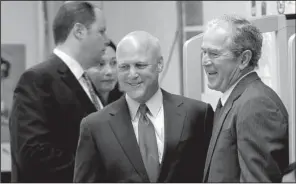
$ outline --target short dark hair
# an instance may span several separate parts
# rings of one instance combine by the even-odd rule
[[[6,78],[10,75],[9,74],[11,64],[9,63],[10,62],[1,57],[1,66],[4,65],[6,65],[6,69],[7,70],[3,71],[3,77]]]
[[[64,43],[66,40],[71,30],[76,23],[80,23],[84,25],[85,27],[90,28],[90,25],[94,22],[96,18],[95,15],[95,10],[94,12],[95,6],[88,2],[78,1],[77,2],[73,2],[65,3],[62,5],[58,11],[53,23],[53,35],[55,43],[56,44]]]

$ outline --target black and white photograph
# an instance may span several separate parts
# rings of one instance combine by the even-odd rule
[[[295,57],[296,21],[295,1],[1,1],[1,183],[276,183],[296,183],[296,61]]]

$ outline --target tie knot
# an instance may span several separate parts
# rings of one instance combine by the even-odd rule
[[[139,112],[143,115],[144,115],[149,112],[149,110],[147,106],[145,105],[147,104],[140,104],[139,108]]]
[[[222,105],[221,98],[220,98],[217,105],[216,109],[221,109],[222,107]]]

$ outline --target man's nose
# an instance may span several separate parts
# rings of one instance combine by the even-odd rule
[[[203,67],[204,66],[210,65],[211,63],[211,61],[207,54],[201,54],[201,59]]]
[[[106,47],[108,44],[109,46],[110,40],[107,35],[108,34],[104,34],[103,36]]]
[[[112,75],[112,69],[110,65],[107,65],[105,69],[105,75],[109,76]]]
[[[132,78],[137,78],[139,76],[136,69],[134,68],[136,67],[131,67],[129,72],[129,76]]]

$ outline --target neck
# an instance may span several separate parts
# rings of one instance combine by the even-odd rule
[[[103,105],[104,103],[104,107],[108,102],[108,100],[109,94],[111,92],[99,92],[100,100],[101,98]]]
[[[159,87],[158,83],[157,85],[152,91],[151,89],[151,93],[148,95],[146,95],[150,97],[145,99],[144,100],[144,101],[139,102],[141,103],[145,103],[149,100],[155,95],[159,88]]]
[[[57,48],[65,53],[74,59],[80,64],[83,69],[85,69],[84,63],[80,61],[85,61],[83,60],[85,59],[81,58],[81,54],[79,54],[79,49],[73,45],[75,45],[76,44],[64,43],[59,45],[58,44]]]
[[[224,92],[226,91],[239,80],[246,74],[251,71],[255,69],[252,67],[248,67],[244,69],[239,72],[240,73],[234,74],[234,75],[236,79],[237,80],[234,80],[230,81],[229,85],[225,88],[226,89],[221,91],[222,93],[226,93]]]

